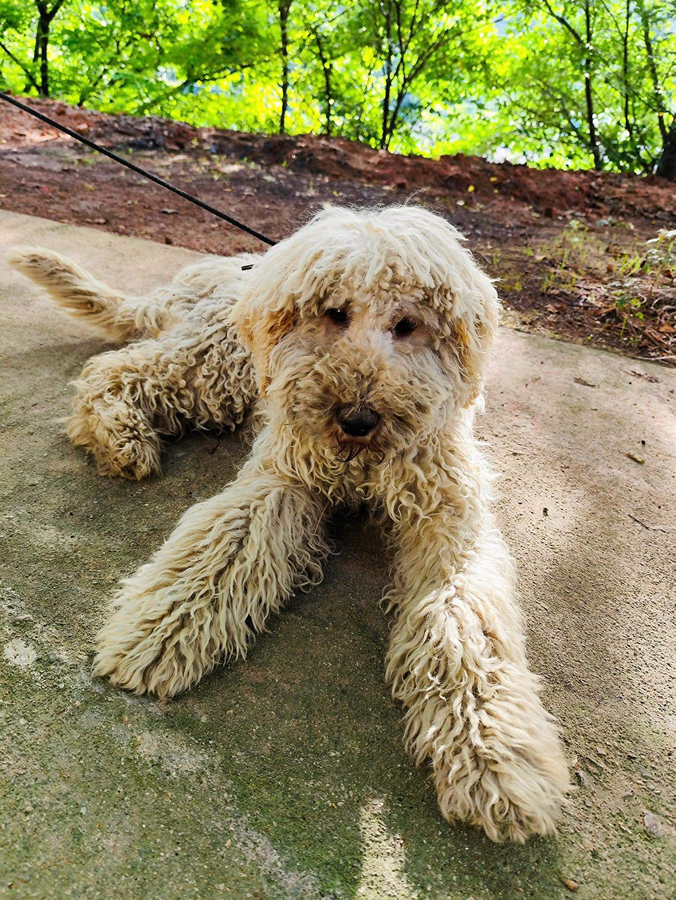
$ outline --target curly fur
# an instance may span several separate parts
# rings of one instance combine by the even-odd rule
[[[394,695],[405,707],[405,743],[418,762],[430,762],[443,816],[478,826],[493,840],[552,833],[569,781],[555,722],[541,705],[539,679],[529,671],[510,555],[490,513],[489,476],[472,433],[474,411],[481,394],[485,361],[498,320],[499,302],[491,281],[476,265],[457,231],[440,217],[416,208],[390,208],[379,211],[328,210],[261,257],[207,258],[186,269],[169,285],[141,301],[114,292],[56,254],[33,250],[15,252],[14,264],[44,287],[67,313],[86,319],[113,339],[133,343],[90,360],[78,381],[67,433],[93,456],[101,473],[138,478],[160,471],[161,438],[190,428],[237,427],[253,409],[260,428],[251,456],[234,483],[217,496],[190,509],[152,560],[123,582],[101,634],[93,671],[132,691],[170,697],[190,687],[225,658],[244,655],[251,640],[295,590],[318,582],[326,549],[321,523],[333,508],[367,504],[393,548],[394,576],[385,600],[395,616],[385,668]],[[339,409],[377,410],[381,423],[368,438],[349,438],[336,423]],[[398,334],[401,317],[414,318],[415,330]]]

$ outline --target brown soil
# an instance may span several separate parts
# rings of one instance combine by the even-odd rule
[[[311,136],[269,136],[196,128],[164,119],[106,115],[51,101],[29,101],[32,105],[84,135],[109,147],[275,239],[284,238],[326,203],[358,205],[418,202],[446,216],[464,233],[486,269],[499,280],[509,319],[519,328],[540,331],[676,365],[676,240],[667,259],[668,238],[646,246],[658,233],[676,229],[676,185],[656,177],[642,178],[600,173],[541,170],[458,155],[437,160],[399,156],[348,141]],[[257,241],[10,106],[0,103],[0,204],[2,208],[220,254],[263,249]]]

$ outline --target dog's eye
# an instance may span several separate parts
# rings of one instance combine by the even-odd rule
[[[326,311],[326,314],[333,323],[339,325],[344,325],[348,323],[348,316],[347,311],[343,308],[331,308]]]
[[[406,337],[416,330],[417,326],[417,322],[411,317],[404,317],[395,325],[393,330],[395,335],[398,337]]]

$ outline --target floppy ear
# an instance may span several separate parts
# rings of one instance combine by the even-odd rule
[[[463,407],[469,407],[482,393],[486,362],[498,323],[501,309],[497,293],[489,277],[480,270],[468,253],[461,272],[453,273],[461,276],[461,282],[454,277],[443,293],[442,310],[447,327],[447,333],[442,349],[442,356],[459,371],[463,387],[459,401]]]
[[[235,326],[241,341],[252,355],[260,396],[265,397],[269,381],[269,372],[270,356],[274,348],[285,335],[293,328],[295,320],[295,311],[292,299],[278,296],[272,298],[264,291],[256,290],[256,285],[251,285],[245,292],[243,297],[233,306],[230,315],[230,320]]]
[[[491,279],[482,271],[467,248],[463,246],[464,238],[453,225],[440,216],[419,208],[407,207],[388,210],[386,214],[405,241],[407,263],[416,282],[426,287],[426,300],[441,318],[441,336],[437,349],[444,367],[459,389],[458,401],[462,407],[469,407],[481,394],[486,360],[499,319],[500,303]]]
[[[265,398],[270,379],[270,357],[277,344],[290,332],[303,309],[311,308],[321,294],[326,275],[326,267],[319,264],[326,245],[325,227],[318,222],[327,215],[322,213],[310,223],[268,250],[247,274],[241,299],[236,302],[230,313],[230,320],[236,327],[241,341],[251,352],[260,393]]]

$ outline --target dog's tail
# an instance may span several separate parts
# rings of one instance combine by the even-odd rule
[[[19,271],[47,290],[54,304],[72,317],[81,319],[102,332],[107,338],[121,343],[143,336],[157,335],[165,326],[168,317],[165,309],[156,303],[141,301],[109,287],[96,279],[73,262],[55,252],[34,248],[20,248],[11,252],[8,259]]]

